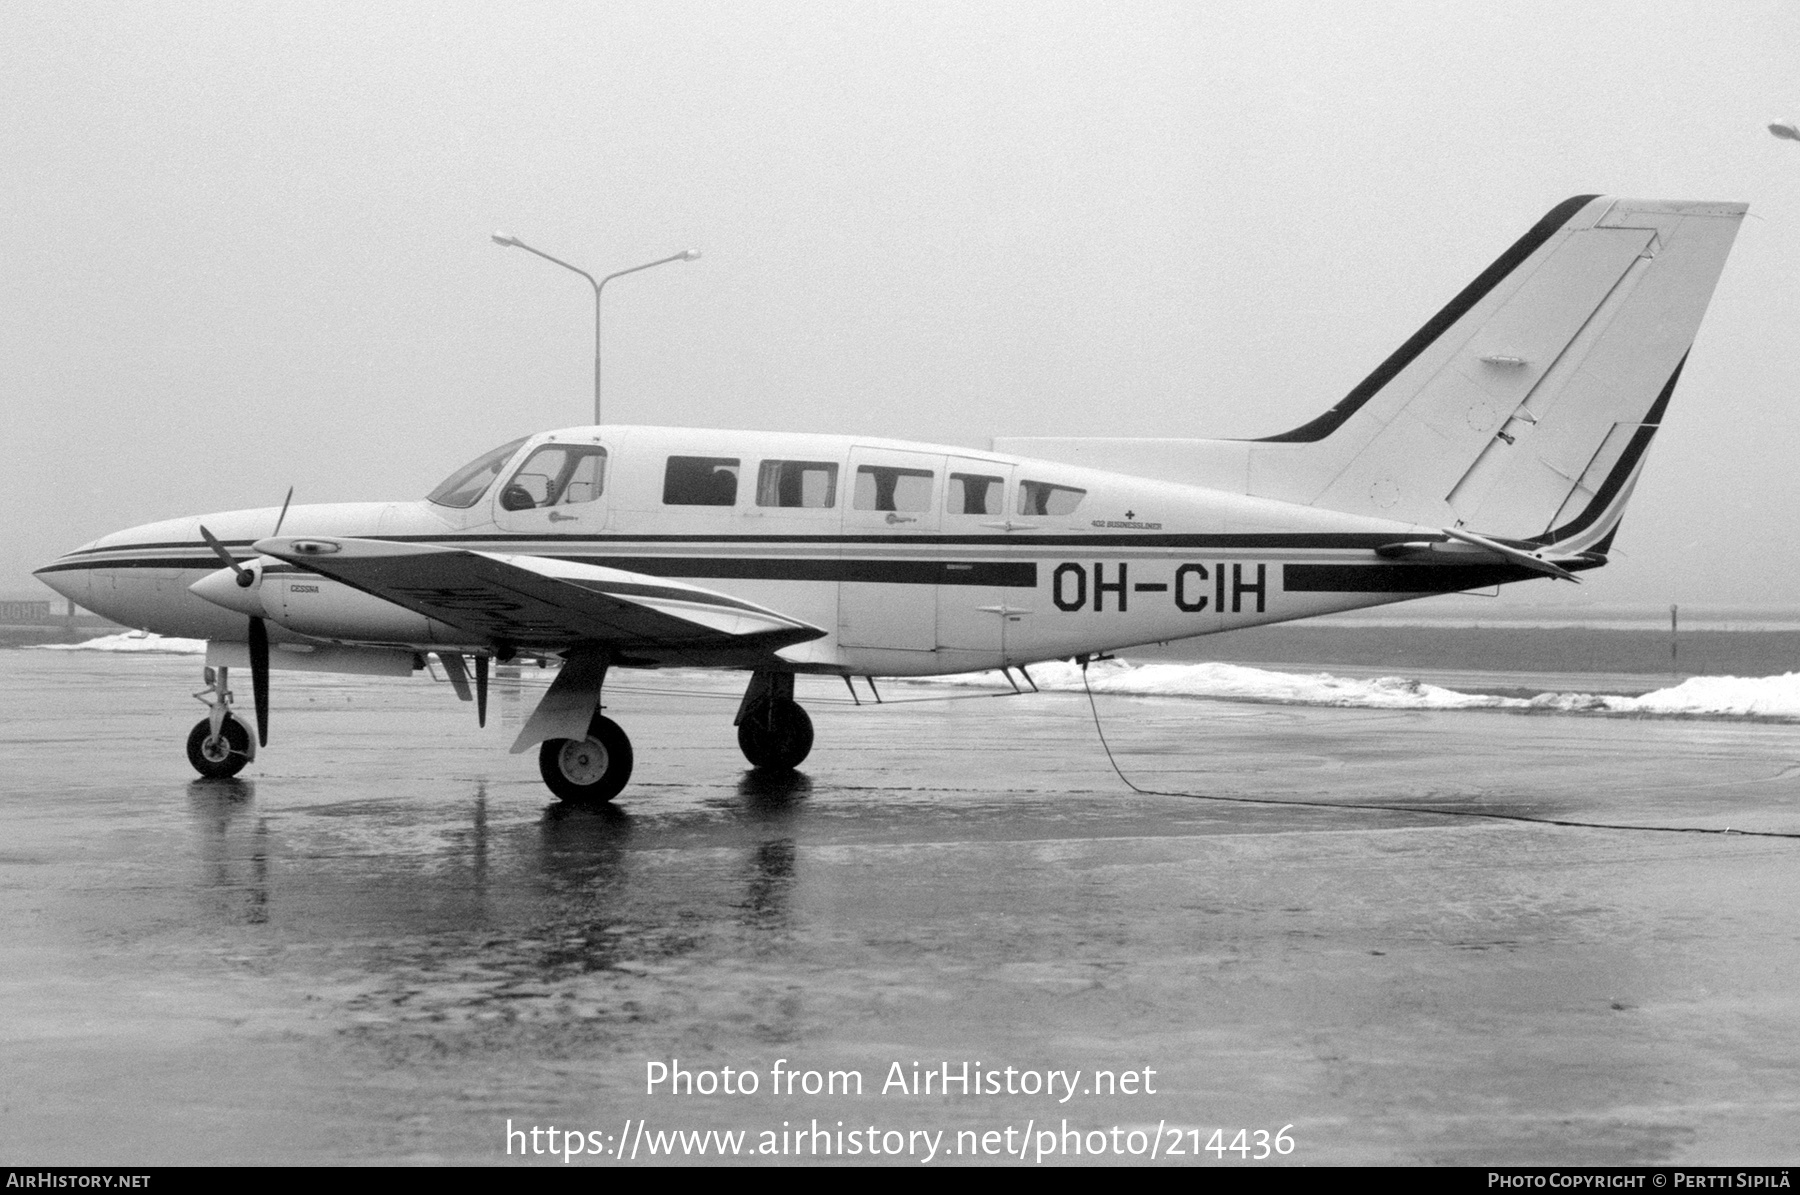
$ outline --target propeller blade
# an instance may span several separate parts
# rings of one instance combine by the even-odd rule
[[[209,546],[232,571],[236,575],[241,578],[246,575],[244,569],[238,563],[228,550],[204,525],[200,525],[199,530],[202,537]]]
[[[269,684],[269,646],[265,622],[262,618],[252,617],[249,621],[249,633],[248,644],[251,664],[253,695],[259,745],[266,747],[268,740]]]
[[[270,538],[279,536],[281,527],[285,519],[294,491],[294,487],[290,486],[273,531]]]
[[[476,686],[478,713],[478,726],[485,728],[488,692],[489,658],[486,654],[477,654],[475,658]]]

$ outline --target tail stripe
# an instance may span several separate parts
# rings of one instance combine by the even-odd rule
[[[1565,225],[1579,210],[1599,196],[1580,194],[1556,206],[1339,402],[1306,424],[1282,434],[1261,438],[1260,442],[1314,442],[1325,438],[1375,395],[1420,354]]]
[[[1685,353],[1646,415],[1643,424],[1632,437],[1604,481],[1586,507],[1569,522],[1531,538],[1528,542],[1546,545],[1554,544],[1572,537],[1588,529],[1607,509],[1630,478],[1655,435],[1686,361]]]

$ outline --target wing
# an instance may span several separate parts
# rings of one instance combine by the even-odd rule
[[[256,551],[300,566],[500,645],[562,651],[581,646],[610,645],[622,654],[661,662],[707,664],[764,656],[786,646],[823,637],[825,630],[728,595],[664,578],[543,557],[479,552],[429,545],[346,538],[305,537],[264,539],[253,545]]]

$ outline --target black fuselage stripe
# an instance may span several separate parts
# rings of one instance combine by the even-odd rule
[[[950,562],[939,560],[773,559],[722,558],[562,556],[558,559],[656,576],[732,580],[772,580],[1036,588],[1038,568],[1036,562]]]
[[[1037,562],[987,561],[724,558],[587,556],[561,555],[555,559],[660,577],[719,581],[746,580],[892,584],[1035,589],[1040,581]],[[1376,564],[1283,564],[1283,589],[1288,592],[1343,593],[1418,593],[1451,592],[1540,577],[1540,573],[1510,565]],[[129,562],[94,562],[67,565],[62,568],[171,567],[167,561]],[[709,603],[712,597],[680,590],[641,589],[647,595]],[[571,583],[624,593],[634,592],[629,582],[588,582],[582,579],[561,578]]]
[[[548,558],[659,577],[722,580],[755,580],[975,586],[1031,589],[1037,586],[1038,562],[848,559],[834,557],[787,559],[775,558],[638,556],[600,556],[561,554]],[[217,558],[186,562],[152,558],[136,560],[93,560],[59,564],[40,569],[38,573],[80,570],[98,571],[135,568],[169,570],[209,568]],[[709,598],[671,589],[659,595],[705,602]],[[265,577],[310,571],[295,567],[265,569]],[[553,578],[585,585],[586,579]],[[604,587],[627,583],[593,582]]]
[[[1283,590],[1288,592],[1333,593],[1448,593],[1543,577],[1540,573],[1515,565],[1420,565],[1398,564],[1360,565],[1323,565],[1289,564],[1283,566]]]
[[[224,567],[218,558],[210,554],[204,558],[182,557],[165,557],[64,560],[34,570],[34,575],[71,571],[86,571],[116,569],[155,569],[173,571],[215,570]]]
[[[849,535],[742,536],[726,534],[661,535],[607,534],[500,534],[488,533],[358,537],[374,542],[438,545],[499,553],[516,552],[520,544],[540,545],[536,551],[522,554],[549,555],[559,546],[594,545],[621,547],[676,545],[813,547],[838,550],[875,547],[903,549],[909,547],[1030,550],[1042,547],[1093,549],[1120,548],[1227,549],[1371,549],[1394,541],[1398,532],[1360,533],[1255,533],[1243,534],[1157,533],[1098,535],[973,536],[924,534],[907,536]],[[197,541],[172,541],[85,548],[67,554],[61,561],[36,571],[67,567],[74,558],[90,558],[113,552],[192,551],[206,547]],[[240,549],[252,557],[252,540],[223,540],[224,547]],[[158,565],[145,563],[139,567],[198,567],[193,557],[183,557],[180,564]],[[222,566],[209,549],[200,562]]]

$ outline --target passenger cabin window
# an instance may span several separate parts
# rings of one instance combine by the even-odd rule
[[[1003,492],[1004,480],[1000,477],[953,472],[949,474],[945,508],[946,513],[968,515],[998,515],[1003,513]]]
[[[516,511],[545,507],[575,505],[594,501],[602,494],[607,455],[605,449],[595,445],[550,444],[539,447],[513,476],[502,492],[500,503],[505,510]]]
[[[836,463],[823,462],[767,460],[761,463],[758,475],[756,502],[758,506],[821,509],[834,507],[838,467]]]
[[[1020,515],[1061,516],[1073,513],[1085,497],[1086,490],[1037,481],[1025,480],[1020,483],[1018,510]]]
[[[740,459],[687,456],[670,456],[667,462],[662,502],[667,505],[735,506]]]
[[[427,496],[427,501],[441,506],[463,509],[473,506],[488,489],[505,465],[525,442],[525,438],[520,438],[488,452],[453,473]]]
[[[929,511],[931,504],[933,476],[932,471],[886,466],[860,465],[857,470],[853,507],[859,510],[915,512]]]

